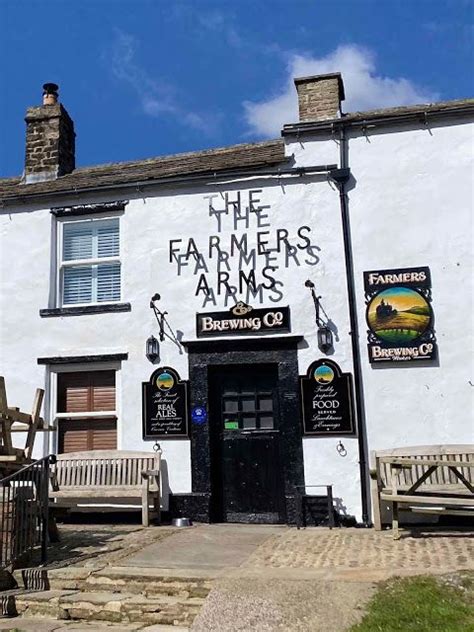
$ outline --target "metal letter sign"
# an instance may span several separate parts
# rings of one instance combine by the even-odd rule
[[[370,363],[391,362],[410,362],[436,359],[437,349],[433,328],[433,315],[431,305],[431,282],[430,271],[428,267],[364,272],[364,285],[367,303],[366,318],[368,326],[368,350]]]
[[[303,420],[303,431],[305,435],[321,436],[342,435],[355,435],[352,377],[351,373],[343,373],[338,365],[330,360],[323,359],[314,362],[309,366],[307,376],[300,376]]]
[[[143,426],[143,439],[155,439],[171,437],[177,438],[182,437],[188,437],[188,404],[187,381],[181,381],[177,372],[169,367],[160,367],[153,372],[149,381],[142,384]]]

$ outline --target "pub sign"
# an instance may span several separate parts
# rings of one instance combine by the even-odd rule
[[[431,306],[431,279],[429,267],[419,267],[417,268],[399,269],[364,272],[364,286],[366,298],[366,319],[368,327],[368,351],[370,363],[391,362],[407,362],[412,363],[422,360],[432,360],[436,358],[437,348],[433,328],[433,314]]]
[[[198,313],[196,319],[196,337],[248,335],[267,333],[285,333],[290,331],[290,312],[289,307],[254,308],[242,302],[238,302],[230,311],[220,312]]]
[[[327,359],[322,359],[314,362],[309,366],[306,376],[300,376],[303,425],[303,431],[305,435],[320,436],[343,435],[355,435],[355,421],[352,377],[351,373],[343,373],[336,363]]]
[[[170,367],[160,367],[154,371],[148,382],[142,383],[143,439],[155,439],[171,437],[175,438],[188,437],[188,386],[186,381],[181,381],[178,373]]]

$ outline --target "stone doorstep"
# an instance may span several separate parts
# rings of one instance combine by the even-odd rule
[[[46,591],[25,593],[16,596],[16,605],[18,614],[24,617],[47,617],[59,619],[79,619],[89,621],[96,621],[118,623],[126,623],[139,622],[154,624],[158,623],[173,624],[191,624],[205,600],[198,598],[183,599],[169,596],[160,596],[160,598],[148,598],[144,596],[130,593],[111,593],[50,590]]]

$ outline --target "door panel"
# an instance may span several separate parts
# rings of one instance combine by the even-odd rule
[[[218,519],[233,522],[262,522],[275,523],[283,520],[283,480],[280,461],[280,434],[278,428],[277,386],[278,380],[278,370],[276,365],[239,365],[234,367],[220,367],[211,372],[209,377],[211,422],[214,436],[213,450],[214,462],[214,493],[218,501]]]

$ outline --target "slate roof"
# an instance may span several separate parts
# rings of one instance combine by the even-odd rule
[[[0,203],[4,204],[10,200],[32,198],[38,195],[43,195],[92,190],[118,185],[158,181],[173,177],[183,177],[197,175],[209,175],[234,170],[257,170],[261,168],[274,166],[290,160],[285,155],[283,140],[273,140],[266,142],[236,145],[203,151],[192,152],[138,161],[108,164],[78,168],[72,173],[47,182],[24,184],[20,184],[21,178],[0,178]],[[348,124],[362,127],[365,123],[378,124],[391,124],[397,120],[401,123],[410,118],[428,124],[431,117],[459,116],[474,113],[474,98],[450,101],[379,109],[344,114],[341,118],[315,122],[310,121],[284,125],[283,135],[330,129],[334,125]]]
[[[273,166],[288,160],[285,156],[284,143],[281,139],[259,143],[235,145],[228,147],[195,152],[184,153],[138,161],[108,164],[78,168],[72,173],[50,181],[26,184],[20,184],[20,177],[0,179],[0,197],[4,202],[13,199],[45,194],[75,191],[79,192],[85,189],[99,189],[106,186],[159,180],[175,176],[221,173],[232,170],[255,169]]]

